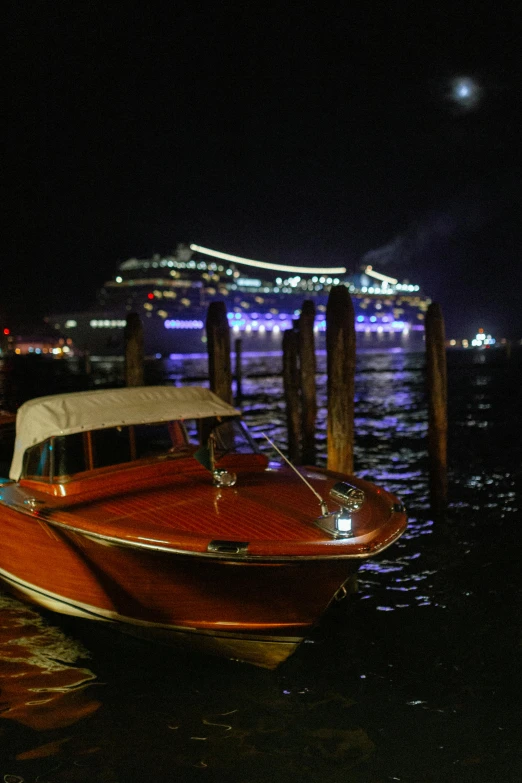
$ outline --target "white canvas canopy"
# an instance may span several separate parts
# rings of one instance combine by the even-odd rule
[[[51,437],[118,426],[176,420],[205,418],[215,416],[235,416],[241,413],[209,390],[201,387],[173,387],[152,386],[97,390],[56,395],[32,399],[21,406],[17,414],[15,447],[9,477],[16,480],[21,476],[23,455],[26,449]]]

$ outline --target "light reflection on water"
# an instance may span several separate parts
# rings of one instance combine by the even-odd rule
[[[516,554],[520,547],[521,419],[512,391],[521,381],[519,365],[506,368],[499,361],[450,358],[450,511],[448,523],[434,525],[428,507],[424,357],[416,354],[361,355],[356,382],[356,469],[359,476],[385,486],[404,500],[409,511],[409,528],[400,541],[361,568],[358,595],[336,606],[295,657],[273,674],[228,662],[186,657],[57,618],[56,626],[66,629],[63,637],[81,657],[66,658],[45,636],[39,648],[45,663],[22,660],[22,671],[31,671],[25,691],[2,696],[13,719],[20,705],[26,718],[35,706],[26,704],[50,682],[44,659],[61,661],[51,688],[73,687],[73,693],[49,690],[48,696],[64,698],[49,709],[49,722],[37,727],[37,717],[23,725],[38,730],[38,736],[12,728],[0,768],[0,774],[51,781],[192,781],[204,773],[206,780],[258,783],[298,776],[303,782],[376,783],[395,780],[411,783],[518,781],[521,766],[519,733],[522,728],[517,694],[522,688],[518,651],[522,638],[510,612],[522,611],[522,584]],[[255,372],[265,375],[243,378],[245,418],[264,450],[263,431],[285,447],[286,418],[277,356],[256,360]],[[318,452],[321,465],[326,459],[324,355],[319,358]],[[0,609],[8,643],[17,613],[32,611],[14,602],[14,616]],[[75,696],[73,680],[92,711],[67,710],[67,699]],[[191,362],[189,383],[199,384],[199,366]],[[79,637],[93,657],[85,670]],[[45,767],[44,756],[30,755],[41,746],[51,754]],[[94,674],[106,685],[94,689]]]
[[[0,593],[0,689],[2,705],[0,716],[39,730],[60,728],[74,723],[97,710],[100,704],[86,688],[97,676],[88,668],[73,665],[89,657],[88,651],[78,642],[69,638],[56,626],[47,624],[40,615],[24,604]]]

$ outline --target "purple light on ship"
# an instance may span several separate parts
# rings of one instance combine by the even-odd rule
[[[164,323],[165,329],[181,329],[186,330],[199,329],[203,329],[204,325],[203,321],[198,319],[167,319]]]
[[[279,314],[277,321],[272,313],[263,314],[227,313],[229,324],[234,332],[268,332],[277,333],[283,330],[292,328],[294,320],[290,314]],[[423,331],[424,327],[420,324],[410,324],[405,321],[394,320],[390,321],[385,316],[380,319],[373,315],[367,319],[361,315],[357,315],[354,329],[358,332],[375,333],[401,333],[411,331]],[[204,329],[204,321],[197,319],[167,319],[164,323],[165,329],[200,330]],[[326,320],[323,316],[315,320],[314,331],[319,332],[326,332]]]

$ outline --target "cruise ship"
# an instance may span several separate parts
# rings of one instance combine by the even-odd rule
[[[430,302],[417,285],[400,281],[366,266],[351,276],[344,267],[313,267],[271,263],[245,258],[193,244],[180,244],[172,254],[154,256],[148,259],[132,258],[120,264],[113,279],[106,282],[98,293],[96,305],[87,311],[52,315],[48,321],[60,335],[72,343],[76,351],[102,356],[122,356],[124,349],[124,329],[129,312],[140,313],[144,328],[145,354],[150,357],[165,358],[176,355],[206,351],[205,318],[210,301],[225,301],[232,337],[241,338],[244,351],[268,351],[280,349],[282,332],[290,328],[299,315],[304,300],[312,299],[316,307],[315,329],[319,347],[324,346],[326,306],[330,288],[340,284],[348,286],[354,304],[356,330],[359,347],[416,349],[422,345],[425,313]]]

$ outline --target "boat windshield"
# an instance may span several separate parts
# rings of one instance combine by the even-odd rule
[[[214,439],[215,454],[217,459],[229,453],[242,454],[254,454],[259,452],[257,447],[246,427],[242,421],[238,419],[234,419],[218,423],[212,430],[212,436]]]

